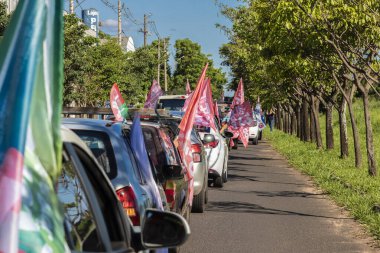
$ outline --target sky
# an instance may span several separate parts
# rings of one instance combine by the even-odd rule
[[[168,49],[171,56],[170,64],[173,69],[174,65],[173,56],[175,52],[173,46],[175,40],[188,38],[193,41],[201,45],[203,53],[212,55],[215,67],[222,67],[223,71],[228,74],[229,69],[221,65],[222,60],[219,55],[219,47],[223,44],[229,42],[223,31],[215,27],[217,23],[231,28],[231,22],[220,14],[220,10],[215,0],[120,0],[128,9],[129,19],[122,17],[122,30],[126,36],[132,36],[136,48],[143,46],[143,33],[138,31],[143,28],[143,20],[144,14],[148,14],[148,21],[153,21],[160,37],[170,37],[172,46]],[[117,0],[75,0],[74,3],[76,13],[80,18],[82,9],[96,8],[100,14],[100,20],[103,24],[101,30],[111,35],[117,35],[117,13],[111,8],[104,3],[108,2],[114,6],[117,6]],[[148,40],[148,44],[152,41],[157,39],[157,35],[153,30],[153,23],[148,26],[149,33]],[[235,0],[220,0],[216,1],[234,7],[242,3]],[[65,0],[65,10],[69,11],[69,1]]]

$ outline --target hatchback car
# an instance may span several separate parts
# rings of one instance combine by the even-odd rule
[[[142,175],[129,144],[126,132],[129,129],[122,123],[113,121],[73,118],[71,119],[63,119],[63,123],[72,130],[85,142],[99,162],[110,179],[118,197],[121,202],[125,212],[132,221],[134,230],[139,231],[142,217],[141,214],[148,208],[156,208],[153,205],[153,197],[148,185]]]
[[[146,147],[151,161],[159,176],[159,180],[164,187],[167,201],[170,207],[170,210],[180,214],[187,220],[189,220],[190,213],[190,209],[188,191],[188,183],[184,177],[185,173],[180,156],[172,141],[172,137],[176,135],[169,127],[165,127],[159,124],[160,123],[142,121],[141,123]]]
[[[116,252],[120,253],[133,252],[150,248],[173,247],[178,246],[185,242],[190,233],[187,222],[180,216],[174,213],[164,212],[147,209],[142,214],[142,233],[137,233],[131,229],[131,220],[126,216],[108,178],[87,146],[71,131],[63,127],[61,131],[63,143],[62,171],[56,187],[58,198],[63,205],[64,217],[64,228],[65,236],[69,249],[74,252]]]

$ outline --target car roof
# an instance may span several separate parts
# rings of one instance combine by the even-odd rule
[[[72,143],[87,151],[90,155],[92,153],[86,144],[71,130],[65,126],[63,125],[61,125],[61,137],[63,142],[67,142]]]

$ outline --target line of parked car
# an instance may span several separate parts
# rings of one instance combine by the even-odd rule
[[[179,133],[178,127],[181,120],[181,112],[177,110],[173,113],[172,109],[182,108],[185,100],[185,96],[173,97],[163,97],[159,101],[159,107],[169,109],[170,113],[162,116],[155,110],[140,115],[141,126],[150,167],[162,201],[162,207],[153,201],[152,190],[143,175],[141,165],[131,145],[131,131],[132,121],[119,122],[111,120],[68,118],[62,120],[63,126],[62,130],[64,142],[63,168],[58,187],[58,194],[65,210],[65,222],[64,226],[69,247],[72,251],[111,252],[120,252],[149,251],[158,248],[167,248],[169,252],[178,252],[179,246],[185,242],[191,232],[188,223],[191,212],[204,212],[208,199],[208,190],[209,186],[222,187],[228,180],[228,160],[230,131],[220,132],[221,127],[218,118],[214,118],[216,129],[194,126],[191,135],[192,151],[194,167],[194,197],[192,205],[189,205],[188,182],[185,178],[185,169],[174,141]]]

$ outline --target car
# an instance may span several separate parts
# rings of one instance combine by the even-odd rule
[[[63,119],[64,125],[74,131],[88,146],[98,160],[110,180],[123,207],[126,214],[131,220],[133,224],[133,228],[136,232],[141,230],[142,214],[148,208],[156,208],[153,204],[153,199],[152,192],[142,174],[129,143],[127,131],[129,130],[127,126],[120,122],[105,120],[71,118]]]
[[[191,139],[193,162],[194,186],[194,197],[191,211],[195,213],[203,213],[205,209],[208,199],[208,164],[207,153],[202,140],[200,136],[195,127],[191,131]],[[173,132],[177,135],[179,134],[179,129],[178,127],[181,119],[172,117],[165,117],[160,119],[165,125],[171,128]]]
[[[150,158],[154,167],[157,172],[160,183],[162,184],[165,190],[167,200],[171,210],[183,216],[188,221],[190,217],[190,209],[188,191],[188,181],[184,178],[185,170],[178,152],[172,140],[175,134],[169,127],[166,127],[157,122],[141,121],[142,130],[144,135],[145,144]]]
[[[180,216],[174,213],[147,209],[142,214],[141,232],[137,233],[131,229],[132,225],[131,220],[126,216],[110,181],[87,145],[73,132],[62,126],[61,133],[63,143],[62,158],[62,170],[56,188],[58,199],[62,205],[64,220],[63,227],[68,248],[74,252],[113,252],[124,253],[158,248],[179,246],[185,242],[190,234],[190,229],[186,221]]]
[[[220,132],[220,126],[217,119],[214,118],[216,129],[202,127],[198,127],[198,131],[202,139],[205,143],[207,153],[208,161],[208,167],[209,185],[213,184],[214,186],[219,187],[223,187],[223,184],[228,181],[228,160],[229,150],[227,141],[225,137],[232,137],[232,133],[227,131],[222,135]],[[206,134],[212,134],[215,138],[211,143],[210,140],[206,143],[204,138]]]

